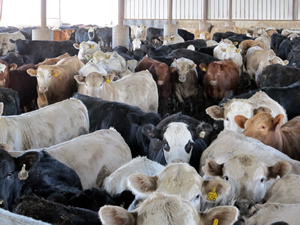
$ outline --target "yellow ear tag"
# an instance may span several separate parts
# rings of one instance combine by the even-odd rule
[[[57,77],[59,75],[56,73],[54,73],[54,77]]]
[[[173,41],[174,39],[174,37],[171,37],[170,40]]]
[[[90,48],[93,49],[94,47],[94,45],[91,45]]]
[[[207,200],[212,201],[214,202],[214,200],[215,202],[218,196],[216,192],[216,187],[213,187],[212,192],[209,192],[207,196]]]
[[[18,178],[21,180],[26,180],[28,177],[28,173],[25,169],[26,165],[24,164],[23,163],[22,169],[18,174]]]
[[[106,80],[106,83],[110,83],[110,79],[108,77]]]
[[[199,135],[200,138],[204,138],[206,134],[205,135],[205,131],[201,131]]]
[[[237,49],[236,52],[239,53],[240,53],[240,49]]]
[[[204,71],[207,71],[206,68],[201,69]]]
[[[218,225],[218,221],[219,223],[218,219],[215,219],[213,223],[213,225]]]

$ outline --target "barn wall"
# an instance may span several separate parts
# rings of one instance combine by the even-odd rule
[[[232,20],[292,20],[293,10],[297,11],[295,15],[296,19],[300,18],[299,13],[297,9],[300,4],[300,0],[295,0],[295,7],[293,8],[293,0],[232,0]],[[166,20],[168,13],[167,6],[168,8],[168,0],[125,0],[125,19],[159,19]],[[173,19],[180,20],[203,20],[203,0],[173,0],[173,4],[172,13]],[[208,20],[229,20],[229,0],[208,0]]]

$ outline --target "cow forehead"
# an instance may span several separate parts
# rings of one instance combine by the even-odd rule
[[[164,134],[164,138],[168,141],[169,145],[171,143],[177,144],[181,143],[185,144],[190,140],[192,139],[192,135],[188,128],[188,126],[186,123],[178,122],[173,122],[169,124],[168,124],[167,128]]]
[[[202,182],[202,178],[196,171],[193,167],[186,163],[171,163],[162,171],[158,174],[157,187],[158,185],[157,191],[170,194],[180,194],[183,198],[188,199],[193,196],[192,195],[199,194],[201,188]]]
[[[37,73],[40,77],[41,78],[49,76],[51,76],[51,68],[48,66],[39,66],[38,71],[37,69]]]
[[[234,101],[229,104],[225,105],[224,106],[225,110],[224,112],[225,116],[232,116],[239,115],[243,115],[248,118],[252,117],[253,113],[253,107],[251,104],[244,101]]]
[[[90,86],[94,86],[95,87],[100,86],[98,85],[104,82],[103,76],[96,72],[93,72],[91,73],[86,77],[85,82],[86,83]]]
[[[266,166],[262,161],[257,158],[250,155],[237,155],[226,162],[224,166],[224,173],[225,173],[236,179],[247,178],[250,180],[254,180],[262,176],[266,175]]]

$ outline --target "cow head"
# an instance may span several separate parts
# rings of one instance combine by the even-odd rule
[[[130,212],[121,207],[115,206],[103,206],[99,211],[100,218],[103,224],[111,225],[114,224],[125,224],[132,225],[136,224],[143,225],[159,224],[163,225],[172,224],[205,225],[214,224],[216,220],[222,222],[218,224],[233,224],[237,219],[239,213],[235,207],[229,206],[216,207],[206,212],[197,212],[189,202],[179,196],[173,195],[166,195],[159,193],[155,193],[152,197],[143,202],[136,210]]]
[[[65,29],[67,30],[63,30],[62,33],[64,34],[65,40],[69,40],[71,37],[72,33],[76,32],[74,31],[76,30]]]
[[[12,210],[12,207],[16,200],[19,196],[21,188],[25,181],[18,179],[18,174],[23,166],[24,164],[27,171],[35,164],[39,157],[37,152],[28,152],[17,158],[13,158],[1,144],[0,149],[0,162],[1,166],[0,171],[0,180],[1,178],[0,187],[0,202],[0,206],[5,209]]]
[[[75,75],[74,78],[77,82],[79,84],[82,86],[82,89],[84,93],[80,93],[83,94],[94,97],[101,97],[101,94],[103,89],[103,85],[104,83],[108,83],[113,80],[114,76],[113,74],[105,75],[101,74],[97,72],[92,72],[85,77],[82,75]]]
[[[284,118],[284,114],[278,114],[274,119],[270,113],[271,111],[270,109],[269,112],[261,112],[253,116],[252,118],[248,119],[246,117],[239,115],[235,116],[235,121],[240,128],[244,129],[243,134],[246,136],[254,138],[259,140],[265,144],[268,145],[275,147],[278,139],[277,138],[276,131],[278,134],[278,130],[279,131]]]
[[[61,70],[57,69],[59,68],[54,68],[48,65],[40,65],[37,70],[33,69],[28,69],[27,72],[29,75],[34,76],[37,78],[38,85],[39,89],[39,92],[44,93],[46,93],[47,92],[49,87],[51,84],[51,80],[54,79],[61,74]]]
[[[193,167],[185,163],[172,163],[165,167],[158,175],[154,176],[148,176],[144,174],[133,174],[129,176],[127,180],[128,186],[131,190],[136,196],[136,199],[143,199],[151,197],[154,192],[158,192],[166,194],[177,195],[181,196],[188,201],[199,211],[201,201],[205,202],[206,197],[213,189],[215,186],[215,193],[217,193],[219,199],[222,195],[226,194],[229,189],[229,184],[223,180],[218,178],[204,181],[203,179],[197,172]],[[201,200],[202,195],[205,196],[205,200]]]
[[[78,56],[79,59],[83,61],[86,61],[86,57],[84,57],[88,54],[93,54],[95,52],[100,50],[100,44],[93,41],[88,41],[86,42],[84,41],[79,44],[78,43],[74,43],[73,46],[74,48],[79,49]]]
[[[9,71],[12,70],[16,69],[17,68],[17,64],[14,63],[10,64],[9,64],[3,60],[0,59],[0,86],[8,87],[9,77]]]
[[[228,196],[228,204],[235,204],[240,210],[242,214],[246,213],[254,204],[261,202],[267,190],[274,181],[277,176],[283,177],[291,171],[291,166],[288,162],[284,161],[279,161],[271,166],[267,165],[260,159],[256,157],[251,155],[241,154],[233,157],[223,164],[219,164],[212,159],[206,159],[206,165],[202,167],[202,169],[206,175],[214,177],[218,176],[224,179],[230,184],[231,188],[230,193]]]
[[[88,34],[89,40],[93,40],[95,36],[95,29],[92,27],[91,26],[88,30]]]
[[[191,64],[187,62],[182,61],[178,61],[175,59],[173,63],[174,63],[176,70],[178,74],[178,81],[184,83],[186,81],[187,77],[191,70],[195,70],[196,66],[196,64]],[[174,70],[172,67],[174,68],[171,64],[171,71],[173,72]]]

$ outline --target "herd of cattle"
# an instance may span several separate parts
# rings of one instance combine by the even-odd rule
[[[300,219],[300,196],[298,188],[300,184],[300,66],[300,32],[296,30],[255,28],[227,30],[215,26],[211,32],[198,31],[194,33],[179,29],[177,35],[163,37],[163,30],[155,27],[134,26],[130,28],[130,50],[123,46],[111,48],[112,30],[108,27],[77,27],[73,26],[54,31],[54,41],[32,41],[31,28],[2,27],[0,35],[0,125],[0,224],[62,224],[149,225],[153,224],[218,225],[296,225]]]

